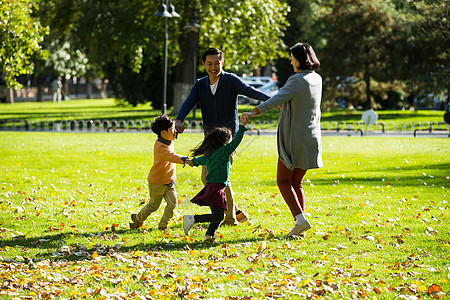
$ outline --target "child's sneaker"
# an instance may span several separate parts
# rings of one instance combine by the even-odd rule
[[[205,235],[203,242],[204,243],[213,243],[215,239],[214,238],[214,237],[209,235]]]
[[[190,230],[193,226],[195,222],[194,217],[194,215],[184,215],[183,218],[183,226],[185,234],[188,235]]]
[[[244,212],[240,210],[239,210],[237,211],[236,212],[236,220],[240,223],[244,222],[248,220],[248,215]]]
[[[129,223],[129,225],[130,229],[134,229],[139,228],[143,225],[143,222],[139,222],[137,219],[137,214],[131,214],[131,218],[133,222],[134,223]]]

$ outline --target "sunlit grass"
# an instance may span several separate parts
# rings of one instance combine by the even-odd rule
[[[155,110],[148,104],[140,104],[135,107],[128,105],[120,105],[113,99],[96,99],[94,100],[78,100],[64,101],[60,104],[54,104],[51,102],[20,102],[13,104],[0,104],[0,119],[28,120],[29,122],[46,121],[77,120],[110,120],[114,119],[133,120],[150,120],[160,114],[161,110]],[[429,110],[413,111],[391,111],[376,111],[379,115],[379,121],[384,123],[395,122],[411,123],[418,122],[422,123],[443,122],[443,111],[433,111]],[[340,110],[332,112],[322,112],[322,122],[345,122],[349,124],[356,122],[361,121],[361,111],[354,111],[348,112],[344,110]],[[277,110],[273,110],[255,119],[257,121],[268,121],[273,122],[277,121],[279,115]],[[250,110],[255,106],[243,105],[239,105],[239,113]],[[201,120],[201,114],[200,109],[197,109],[196,118]],[[194,113],[191,112],[186,119],[191,121]],[[169,109],[167,114],[171,114],[171,109]]]
[[[68,298],[75,294],[81,298],[111,298],[122,293],[132,299],[131,294],[156,297],[165,289],[169,298],[181,297],[183,289],[189,290],[193,299],[203,296],[211,297],[250,296],[255,298],[282,297],[293,299],[314,295],[337,299],[359,297],[390,299],[405,295],[427,297],[426,292],[434,283],[449,293],[448,272],[449,253],[448,222],[450,148],[447,139],[323,137],[324,168],[308,171],[304,183],[307,200],[307,216],[313,226],[304,239],[287,241],[282,239],[294,222],[276,186],[276,137],[246,135],[238,150],[231,177],[237,203],[250,215],[251,222],[235,227],[220,227],[216,244],[201,244],[206,226],[196,226],[188,238],[183,234],[181,215],[208,212],[188,201],[201,189],[200,168],[177,168],[178,179],[176,185],[180,202],[168,232],[162,233],[156,229],[163,207],[148,218],[142,231],[130,231],[128,227],[130,212],[139,210],[149,196],[145,180],[153,160],[154,134],[92,134],[24,133],[2,132],[0,136],[1,173],[0,186],[0,279],[7,283],[0,292],[1,299],[10,299],[10,295],[23,296],[42,293],[53,287],[54,296]],[[177,153],[186,155],[203,137],[199,134],[182,134],[175,143]]]

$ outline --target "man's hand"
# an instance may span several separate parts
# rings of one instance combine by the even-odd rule
[[[177,119],[175,122],[175,127],[178,133],[180,133],[180,134],[184,132],[185,128],[185,127],[182,120]]]

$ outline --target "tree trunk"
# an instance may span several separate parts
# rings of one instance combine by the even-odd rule
[[[370,64],[366,63],[364,75],[364,80],[366,84],[366,100],[365,109],[367,110],[373,108],[371,97],[371,93],[370,78],[369,65]]]
[[[37,78],[37,90],[36,101],[38,102],[42,102],[43,100],[44,91],[43,84],[43,80],[42,75],[38,75]]]
[[[171,113],[173,115],[178,114],[182,104],[187,97],[192,87],[196,80],[197,58],[197,51],[198,47],[199,33],[195,31],[190,31],[180,37],[178,41],[179,43],[182,60],[176,68],[174,90],[173,109]]]
[[[93,98],[92,95],[92,88],[91,83],[89,78],[86,78],[86,97],[87,99],[91,99]]]
[[[14,104],[14,92],[13,88],[7,88],[6,91],[6,103]]]
[[[106,83],[104,78],[102,78],[101,89],[100,88],[101,97],[102,99],[106,99],[108,97],[107,88],[107,83]]]

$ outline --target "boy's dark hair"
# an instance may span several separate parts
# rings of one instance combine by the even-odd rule
[[[161,135],[161,131],[167,131],[173,126],[174,122],[174,120],[166,115],[164,114],[162,114],[154,120],[154,121],[151,125],[151,130],[156,134],[159,136]]]
[[[232,136],[231,130],[225,127],[217,127],[210,131],[201,144],[200,144],[195,148],[191,150],[194,156],[208,155],[229,142]]]
[[[319,68],[320,66],[320,62],[317,57],[313,49],[309,44],[305,43],[297,43],[292,47],[290,49],[290,54],[291,54],[299,61],[300,65],[296,67],[300,70],[315,70]]]
[[[223,52],[217,48],[212,47],[208,49],[203,53],[202,60],[203,64],[205,62],[207,54],[208,55],[219,55],[219,59],[222,60],[223,60],[224,56]]]

